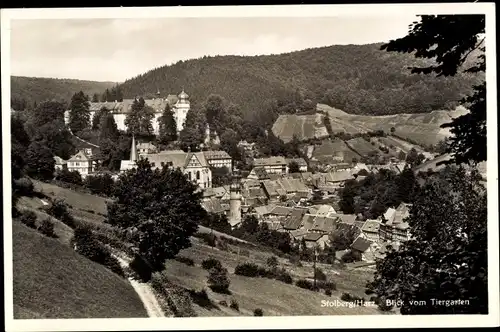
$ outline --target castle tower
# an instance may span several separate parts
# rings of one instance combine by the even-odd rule
[[[230,186],[230,209],[228,219],[228,221],[232,227],[233,227],[241,223],[242,218],[241,215],[241,192],[240,179],[238,175],[233,175],[233,180]]]
[[[181,132],[184,127],[185,119],[186,121],[187,114],[190,109],[189,95],[187,95],[183,89],[181,93],[178,96],[178,101],[176,102],[174,111],[176,122],[177,130],[179,134]]]
[[[130,157],[130,161],[135,162],[137,161],[137,151],[135,139],[135,135],[133,135],[132,140],[131,150]]]

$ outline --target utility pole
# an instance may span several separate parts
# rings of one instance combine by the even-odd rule
[[[314,254],[313,267],[314,271],[313,272],[314,281],[313,286],[315,291],[316,289],[316,266],[317,254],[316,245],[312,248],[314,248]]]

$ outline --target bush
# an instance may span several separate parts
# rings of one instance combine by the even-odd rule
[[[314,274],[315,272],[315,276],[316,280],[322,281],[326,281],[327,280],[327,276],[326,275],[320,268],[316,268]]]
[[[226,294],[230,294],[229,288],[230,282],[228,275],[227,269],[221,267],[215,267],[210,270],[207,280],[209,286],[214,292]]]
[[[297,286],[301,288],[306,289],[313,291],[317,290],[317,287],[316,290],[312,282],[308,280],[304,279],[299,279],[298,281],[297,279],[296,286]]]
[[[286,270],[282,269],[276,273],[276,280],[289,284],[293,284],[293,280],[291,276]]]
[[[220,302],[219,300],[219,304],[226,307],[228,306],[227,302],[225,300],[221,300]]]
[[[20,196],[25,196],[32,197],[34,194],[34,186],[32,180],[26,177],[15,180],[14,184],[14,188]]]
[[[59,199],[55,199],[47,210],[49,214],[58,219],[69,227],[73,228],[77,227],[75,221],[68,211],[67,205],[64,201],[64,200]]]
[[[44,219],[41,224],[38,228],[38,231],[46,236],[54,238],[58,237],[57,236],[54,231],[54,224],[50,217],[45,219]]]
[[[318,281],[316,284],[317,288],[323,289],[327,290],[327,289],[332,291],[337,289],[336,284],[337,283],[332,282],[322,281]]]
[[[191,258],[183,256],[176,256],[175,259],[177,261],[185,264],[189,266],[194,266],[194,262]]]
[[[269,268],[273,270],[277,268],[278,266],[278,259],[274,256],[272,256],[267,259],[266,264]]]
[[[359,261],[363,260],[362,259],[361,255],[358,251],[354,251],[350,250],[344,254],[341,258],[341,261],[344,263],[349,263]]]
[[[23,224],[31,228],[36,228],[36,222],[37,218],[36,214],[32,211],[26,210],[27,211],[23,211],[21,215],[20,220]]]
[[[254,316],[263,316],[263,310],[259,308],[258,308],[254,310]]]
[[[112,196],[113,190],[115,183],[110,174],[103,174],[101,175],[87,176],[84,183],[85,187],[89,189],[92,194],[100,195],[105,196]]]
[[[198,233],[194,235],[197,237],[198,237],[203,240],[204,243],[212,247],[215,247],[217,243],[217,238],[214,234],[208,233]]]
[[[239,311],[239,306],[238,302],[234,299],[232,299],[230,304],[230,308],[234,310]]]
[[[332,295],[332,291],[329,289],[325,289],[325,295],[330,296]]]
[[[56,172],[55,176],[55,180],[64,182],[72,184],[81,185],[83,184],[82,178],[79,172],[77,171],[70,171],[66,169],[57,169]]]
[[[251,263],[242,263],[244,264],[239,264],[235,269],[235,274],[250,277],[255,277],[259,276],[259,268],[260,267],[255,264]]]
[[[210,259],[203,260],[202,263],[202,268],[206,270],[210,270],[214,268],[220,269],[221,267],[222,269],[222,265],[220,261],[214,258],[208,258]]]
[[[189,292],[193,302],[200,306],[205,308],[210,309],[214,307],[214,305],[208,296],[206,289],[203,289],[199,291],[190,290]]]
[[[129,266],[139,277],[139,278],[145,282],[147,282],[151,280],[153,272],[153,267],[141,256],[137,254],[136,254],[134,258],[130,263]]]

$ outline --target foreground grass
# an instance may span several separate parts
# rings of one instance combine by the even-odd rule
[[[43,318],[124,318],[147,317],[146,311],[141,301],[127,280],[122,278],[100,265],[91,261],[75,252],[57,239],[48,238],[14,220],[13,225],[13,267],[14,283],[13,287],[14,303],[14,319]]]

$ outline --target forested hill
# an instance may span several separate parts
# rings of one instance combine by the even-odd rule
[[[68,79],[43,78],[11,76],[11,91],[12,107],[16,109],[22,107],[22,103],[26,103],[28,107],[32,107],[34,102],[39,103],[48,100],[53,100],[69,102],[74,93],[82,91],[91,97],[96,93],[100,95],[107,89],[117,85],[113,82],[102,82]]]
[[[238,104],[246,114],[262,108],[268,99],[285,100],[284,104],[293,98],[298,88],[305,98],[317,102],[322,102],[350,113],[379,115],[401,113],[420,113],[440,109],[453,108],[461,97],[470,91],[473,82],[477,77],[461,74],[456,77],[436,77],[432,75],[412,75],[407,67],[422,62],[411,54],[399,54],[380,50],[380,43],[368,45],[342,45],[310,49],[284,54],[260,56],[225,56],[207,57],[179,62],[173,65],[161,67],[124,82],[121,86],[125,98],[154,93],[159,89],[162,94],[177,93],[184,87],[187,93],[197,102],[203,102],[211,94],[219,94],[231,102]]]

